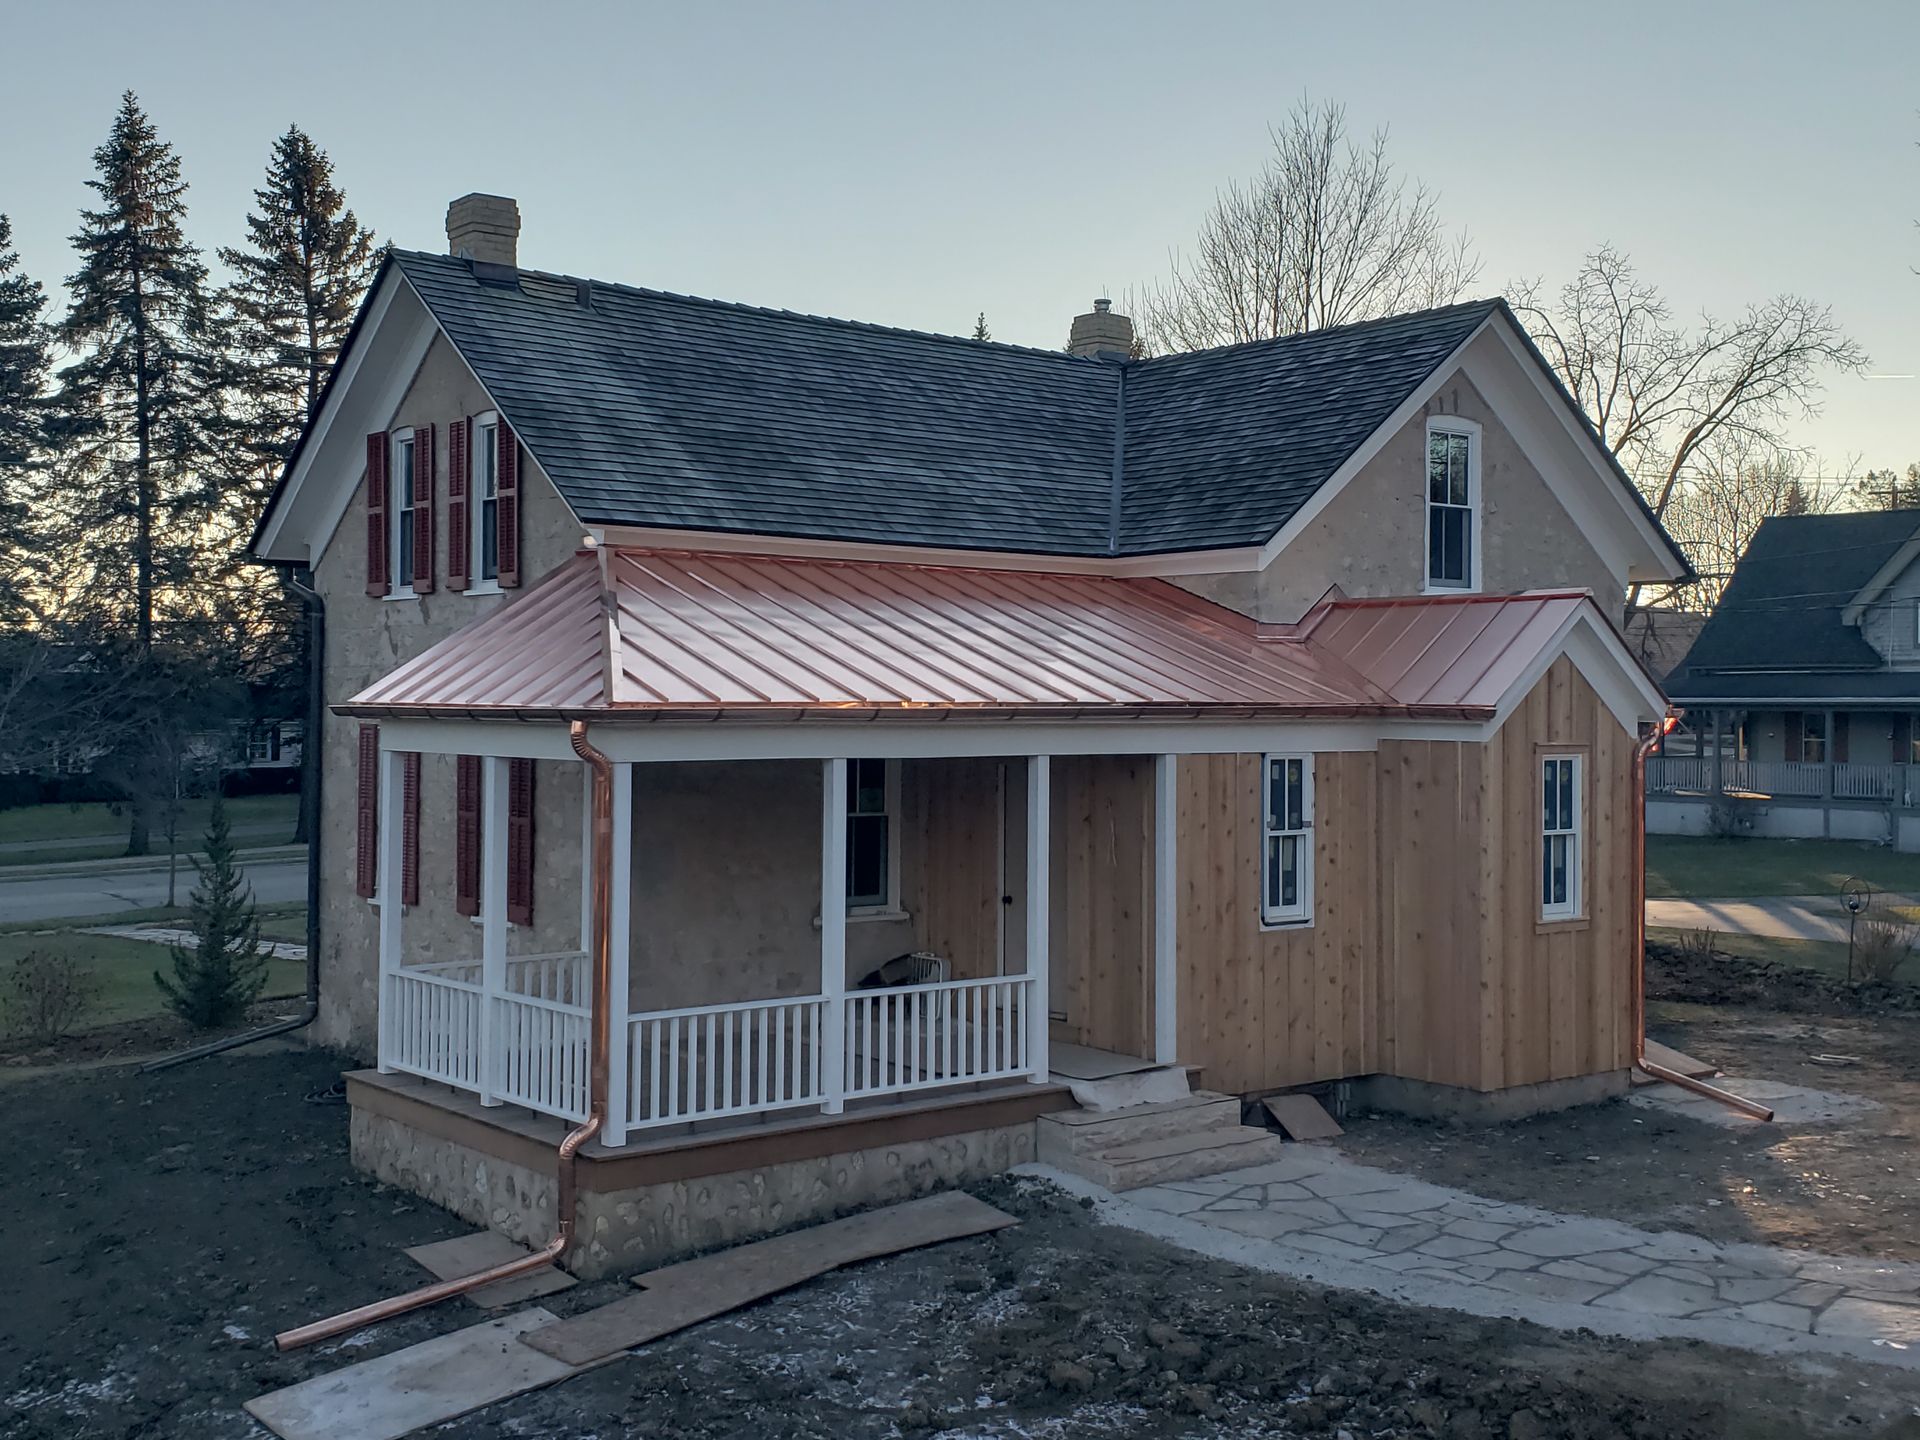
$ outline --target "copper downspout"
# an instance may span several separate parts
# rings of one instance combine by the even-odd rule
[[[1775,1115],[1771,1108],[1647,1060],[1646,1051],[1645,955],[1646,951],[1646,803],[1645,780],[1646,762],[1651,752],[1679,720],[1679,714],[1670,710],[1658,725],[1635,746],[1632,770],[1634,815],[1631,870],[1634,946],[1631,994],[1635,1065],[1649,1076],[1716,1101],[1760,1121],[1771,1122]]]
[[[609,1069],[610,961],[613,807],[612,761],[587,741],[587,724],[576,720],[569,725],[571,748],[592,768],[592,982],[590,1006],[589,1117],[562,1140],[557,1153],[557,1233],[544,1247],[522,1258],[460,1278],[440,1282],[277,1334],[274,1346],[283,1352],[330,1338],[467,1293],[484,1286],[540,1270],[559,1260],[572,1242],[577,1201],[575,1163],[579,1149],[601,1131],[606,1119]]]

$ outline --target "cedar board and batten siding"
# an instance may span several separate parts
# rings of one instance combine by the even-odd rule
[[[1208,1088],[1243,1093],[1377,1073],[1482,1091],[1623,1069],[1630,1065],[1631,807],[1626,793],[1633,741],[1563,656],[1487,744],[1384,740],[1376,753],[1322,753],[1315,756],[1314,903],[1312,925],[1265,929],[1259,919],[1259,755],[1189,756],[1179,761],[1179,1045],[1182,1062],[1203,1067]],[[1585,754],[1585,915],[1577,921],[1543,925],[1539,916],[1540,755],[1553,750]]]

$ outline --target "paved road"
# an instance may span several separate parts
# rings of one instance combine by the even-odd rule
[[[62,867],[64,873],[17,876],[0,867],[0,923],[101,915],[165,906],[167,893],[167,866],[163,863],[150,868]],[[242,865],[259,903],[276,904],[303,901],[306,894],[306,859],[302,857],[268,859]],[[191,866],[182,864],[177,889],[178,902],[184,904],[194,882]]]
[[[1718,899],[1650,898],[1647,903],[1647,922],[1650,927],[1689,930],[1708,928],[1724,933],[1807,940],[1846,941],[1848,930],[1847,916],[1837,897],[1819,896]],[[1920,899],[1911,895],[1876,894],[1873,906],[1915,907]]]
[[[126,837],[123,831],[116,833],[0,842],[0,855],[32,855],[52,860],[61,852],[96,850],[124,845]],[[236,843],[281,844],[288,840],[290,826],[286,822],[274,821],[232,825],[230,834]],[[197,833],[186,838],[197,848],[201,837]],[[163,837],[155,835],[155,845],[164,845]]]

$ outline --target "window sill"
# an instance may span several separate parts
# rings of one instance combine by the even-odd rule
[[[385,601],[410,601],[419,598],[411,586],[401,587],[396,585],[391,587],[386,595],[382,597]]]
[[[1263,916],[1260,923],[1260,929],[1263,933],[1268,932],[1296,931],[1312,929],[1315,923],[1312,916],[1297,919],[1271,920]]]
[[[1587,930],[1591,925],[1591,917],[1583,915],[1560,917],[1541,917],[1537,921],[1534,933],[1542,935],[1565,932],[1575,932]]]
[[[1480,594],[1482,587],[1475,585],[1456,585],[1423,581],[1420,593],[1424,596],[1474,596]]]
[[[914,916],[903,908],[890,906],[869,906],[848,909],[845,918],[847,925],[868,922],[910,922]],[[811,920],[812,927],[817,933],[821,928],[821,917],[816,913]]]
[[[470,581],[464,592],[469,596],[490,596],[504,593],[496,580],[486,580],[484,581]]]

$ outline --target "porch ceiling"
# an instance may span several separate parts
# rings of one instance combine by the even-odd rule
[[[646,550],[583,551],[521,597],[424,652],[338,708],[344,713],[602,718],[727,717],[1062,716],[1170,714],[1481,719],[1587,598],[1579,594],[1377,604],[1336,600],[1301,626],[1264,626],[1161,580]]]

